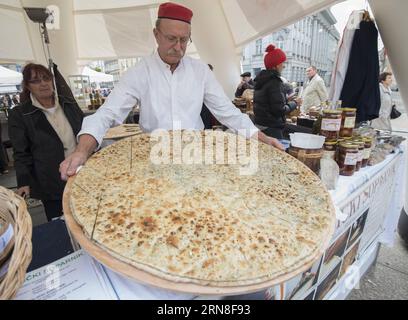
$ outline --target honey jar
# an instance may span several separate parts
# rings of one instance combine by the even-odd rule
[[[320,134],[326,137],[326,140],[336,140],[339,138],[339,134],[341,126],[342,118],[342,112],[338,110],[323,110],[323,113],[321,121],[321,127]]]
[[[361,140],[352,140],[352,143],[358,146],[358,157],[356,165],[356,172],[360,170],[362,167],[363,156],[365,147],[364,146],[364,142]]]
[[[364,137],[363,139],[364,143],[364,149],[363,156],[362,167],[366,167],[368,164],[369,159],[371,154],[372,142],[372,138],[368,137]]]
[[[324,143],[323,150],[323,157],[326,158],[330,158],[334,160],[336,160],[337,141],[327,141]]]
[[[341,126],[339,134],[340,137],[352,137],[353,135],[353,131],[355,126],[356,118],[356,109],[350,108],[344,108],[340,109],[342,112],[342,117]]]
[[[340,170],[340,175],[347,176],[351,176],[355,173],[358,157],[359,150],[359,146],[351,143],[344,142],[339,145],[338,159],[338,163]]]

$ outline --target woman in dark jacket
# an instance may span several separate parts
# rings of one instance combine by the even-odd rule
[[[28,196],[42,200],[48,221],[62,214],[62,196],[65,184],[60,178],[59,165],[76,147],[76,136],[80,130],[83,118],[83,113],[75,101],[70,98],[55,95],[53,84],[53,75],[46,67],[36,64],[28,64],[23,71],[23,76],[21,100],[21,104],[10,111],[9,118],[9,134],[13,149],[18,188],[17,193],[22,196]]]
[[[269,45],[266,50],[267,53],[264,58],[264,62],[266,69],[261,71],[255,79],[254,102],[254,106],[255,124],[267,135],[279,139],[283,139],[283,131],[286,121],[285,115],[296,109],[297,106],[301,104],[301,99],[297,99],[293,101],[289,102],[287,100],[281,75],[284,68],[284,63],[286,60],[286,56],[284,52],[278,48],[276,48],[272,45]]]

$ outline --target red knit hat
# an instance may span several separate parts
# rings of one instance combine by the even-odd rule
[[[158,14],[158,18],[163,18],[175,20],[179,20],[190,24],[193,13],[190,9],[187,8],[177,4],[169,2],[165,3],[164,3],[159,6]]]
[[[280,49],[271,44],[266,49],[267,54],[266,54],[264,58],[264,62],[266,69],[271,69],[282,63],[286,61],[286,54]]]

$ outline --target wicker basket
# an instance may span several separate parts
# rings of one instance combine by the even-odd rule
[[[13,224],[14,230],[14,244],[9,261],[8,270],[4,278],[0,282],[0,300],[13,298],[25,280],[25,274],[32,257],[32,245],[31,241],[32,231],[32,224],[30,215],[27,210],[26,204],[23,198],[20,197],[10,190],[0,186],[0,218],[3,225],[5,221]]]

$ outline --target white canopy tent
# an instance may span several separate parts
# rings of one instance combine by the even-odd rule
[[[22,5],[20,0],[0,0],[0,57],[0,62],[18,62],[35,60],[34,52],[33,52],[30,35],[28,32],[25,13],[22,9]]]
[[[0,94],[2,94],[9,93],[7,94],[13,93],[17,93],[18,91],[16,86],[12,86],[8,85],[4,86],[0,84]]]
[[[157,8],[162,1],[148,0],[90,0],[86,1],[74,0],[74,11],[79,59],[102,59],[116,57],[142,56],[151,53],[156,45],[152,32],[157,15]],[[273,0],[254,1],[248,0],[206,0],[203,5],[211,12],[215,14],[219,7],[228,24],[233,40],[234,46],[238,48],[254,39],[295,21],[308,14],[318,11],[327,6],[340,1],[332,0]],[[201,25],[200,15],[208,17],[203,10],[193,10],[201,1],[195,0],[175,1],[190,7],[194,12],[192,25],[194,32],[203,26],[206,30],[208,25]],[[190,46],[189,53],[196,52],[196,47]],[[214,23],[207,20],[207,24]],[[195,37],[193,32],[193,42]]]
[[[86,66],[83,68],[82,75],[84,75],[89,76],[90,82],[93,83],[112,82],[113,82],[113,76],[111,75],[96,71]]]
[[[13,70],[0,66],[0,85],[17,85],[21,84],[22,78],[22,74]]]

